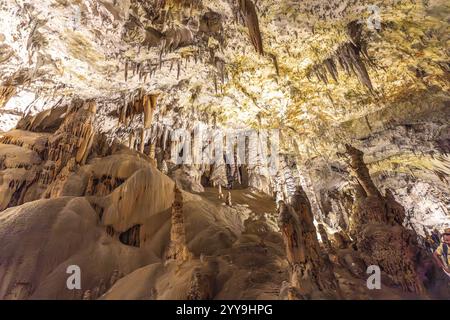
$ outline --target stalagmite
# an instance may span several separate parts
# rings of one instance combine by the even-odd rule
[[[224,195],[223,197],[222,187],[220,183],[218,186],[218,195],[219,199],[223,199]]]
[[[292,199],[292,206],[281,201],[279,205],[279,224],[283,237],[286,249],[287,258],[291,269],[291,288],[289,296],[290,299],[310,299],[323,298],[336,299],[340,297],[340,290],[336,279],[333,272],[333,268],[330,262],[327,258],[321,251],[314,224],[310,204],[302,188],[298,187],[295,194]]]
[[[225,202],[227,204],[225,205],[232,206],[231,193],[232,192],[228,191]]]
[[[404,208],[401,204],[396,201],[392,191],[391,189],[387,189],[386,191],[386,195],[385,197],[387,201],[386,207],[387,213],[387,218],[389,222],[389,223],[402,225],[406,217],[406,213]]]
[[[202,266],[204,267],[199,267],[194,270],[192,276],[188,293],[187,300],[208,300],[213,299],[214,285],[214,276],[212,272],[208,268],[208,266]]]
[[[414,231],[406,229],[402,224],[405,216],[404,211],[400,204],[396,202],[391,193],[387,191],[387,197],[383,197],[371,179],[368,169],[363,160],[363,152],[349,145],[346,145],[347,155],[350,167],[357,178],[358,183],[357,187],[361,188],[361,192],[357,192],[356,199],[350,219],[350,230],[352,237],[356,239],[356,245],[363,259],[367,265],[378,265],[390,278],[396,284],[401,286],[403,290],[420,293],[424,291],[424,286],[416,271],[413,253],[419,251],[415,243],[417,236]]]
[[[370,176],[369,171],[364,162],[363,157],[363,153],[359,150],[347,144],[346,147],[346,151],[350,161],[349,163],[354,173],[355,173],[359,183],[363,188],[367,196],[372,196],[381,197],[380,193],[373,182]]]
[[[162,160],[161,165],[160,171],[164,174],[167,174],[168,172],[168,168],[166,160]]]
[[[175,260],[180,263],[190,260],[192,258],[192,254],[187,247],[186,238],[184,217],[183,210],[183,198],[182,193],[175,183],[174,191],[175,197],[174,202],[172,206],[171,218],[172,226],[171,224],[170,240],[170,244],[166,256],[167,260],[171,259]]]

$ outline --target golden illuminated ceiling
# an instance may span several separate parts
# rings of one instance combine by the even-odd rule
[[[414,1],[377,1],[375,8],[373,1],[265,0],[255,1],[264,54],[259,54],[250,40],[255,38],[246,16],[248,3],[230,0],[180,1],[47,0],[36,2],[28,0],[7,0],[0,12],[2,18],[0,32],[0,75],[3,82],[46,95],[65,95],[120,101],[136,89],[143,88],[148,91],[161,93],[161,115],[170,110],[186,115],[213,116],[223,125],[280,128],[287,142],[292,137],[299,153],[331,152],[345,140],[364,135],[391,123],[412,120],[427,112],[438,112],[447,106],[449,86],[449,2],[444,0]],[[366,68],[369,84],[360,77],[365,70],[345,72],[338,59],[347,53],[341,51],[353,44],[358,48],[358,59],[349,58],[351,68]],[[355,40],[349,30],[350,25],[359,25],[360,40]],[[325,63],[330,58],[335,62],[333,74]],[[380,30],[373,28],[379,21]]]

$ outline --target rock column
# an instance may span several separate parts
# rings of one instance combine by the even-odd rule
[[[291,270],[290,287],[288,297],[290,299],[337,299],[341,297],[339,286],[333,272],[333,268],[325,253],[322,253],[317,236],[310,204],[302,188],[298,187],[293,197],[290,205],[280,201],[279,206],[279,224],[285,244],[287,257]]]
[[[192,255],[187,247],[186,242],[186,237],[184,220],[183,207],[183,199],[182,194],[180,190],[176,184],[174,188],[175,199],[172,208],[171,222],[172,222],[170,237],[170,243],[168,251],[166,257],[168,259],[173,259],[182,262],[186,261],[191,259]]]

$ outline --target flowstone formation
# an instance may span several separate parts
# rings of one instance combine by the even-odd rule
[[[48,198],[61,195],[60,189],[69,176],[81,165],[85,164],[93,143],[94,137],[93,121],[96,110],[96,106],[94,102],[75,101],[69,106],[62,108],[63,112],[56,112],[56,116],[49,110],[32,117],[26,117],[18,125],[16,129],[4,135],[0,140],[3,151],[3,168],[2,173],[4,182],[9,181],[7,189],[4,191],[2,201],[3,205],[2,209],[41,198]],[[54,121],[60,124],[60,128],[55,128],[53,123],[49,128],[45,125]],[[41,134],[35,133],[39,130],[47,130],[53,134],[46,133]],[[64,122],[57,118],[64,114]],[[56,131],[52,132],[52,126]]]

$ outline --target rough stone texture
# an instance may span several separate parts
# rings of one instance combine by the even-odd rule
[[[444,0],[378,1],[380,26],[368,8],[374,1],[209,0],[82,0],[8,0],[0,2],[0,273],[0,298],[43,298],[88,299],[109,298],[169,299],[336,298],[334,287],[342,289],[342,297],[360,299],[449,297],[446,277],[432,266],[426,236],[432,230],[450,227],[449,177],[450,171],[449,70],[447,45],[449,3]],[[259,137],[278,136],[280,149],[270,154],[280,156],[277,168],[267,165],[264,143],[248,145],[248,154],[227,154],[235,162],[226,164],[221,153],[208,148],[217,137],[199,143],[188,139],[200,126],[210,131],[243,130]],[[61,285],[66,265],[75,261],[90,269],[83,292],[68,293]],[[383,294],[370,293],[365,286],[365,269],[369,263],[379,263],[383,270]],[[188,247],[193,256],[182,263],[165,259],[171,242],[171,225],[182,252]],[[181,164],[174,159],[173,149],[185,157],[189,148],[206,152],[208,161]],[[276,205],[280,200],[287,224],[283,224],[287,250],[276,224]],[[350,144],[350,168],[345,162],[346,144]],[[181,131],[186,133],[184,141],[172,139]],[[184,191],[173,191],[176,184]]]
[[[187,247],[186,238],[184,218],[183,211],[183,198],[182,194],[177,185],[175,185],[174,192],[175,197],[174,202],[172,206],[171,217],[171,223],[172,221],[170,236],[170,243],[168,251],[166,257],[168,259],[173,259],[181,263],[190,259],[192,255]]]
[[[291,270],[291,288],[288,295],[289,299],[339,299],[341,295],[338,283],[333,273],[333,268],[329,260],[323,253],[318,241],[315,227],[313,221],[313,217],[309,201],[300,186],[292,199],[291,206],[281,202],[279,208],[279,225],[284,239],[287,256]]]
[[[402,226],[405,215],[403,207],[393,198],[392,193],[388,192],[386,196],[381,195],[372,180],[363,159],[363,152],[347,144],[347,154],[349,158],[349,164],[357,179],[358,183],[363,188],[357,194],[356,201],[350,221],[350,232],[356,240],[356,245],[363,259],[367,265],[377,265],[388,274],[394,283],[401,286],[405,290],[421,293],[425,290],[422,282],[417,273],[416,268],[415,253],[419,250],[415,242],[416,234]]]

